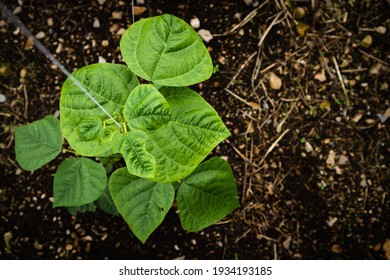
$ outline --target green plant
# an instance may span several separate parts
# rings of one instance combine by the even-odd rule
[[[62,86],[60,102],[60,122],[51,115],[28,125],[15,127],[15,148],[17,161],[23,169],[34,170],[54,159],[62,150],[62,133],[77,156],[65,159],[56,170],[53,187],[53,207],[65,206],[72,213],[94,211],[96,206],[111,214],[119,213],[128,224],[137,238],[144,242],[163,220],[168,211],[172,206],[176,195],[177,208],[183,228],[189,231],[198,231],[217,222],[239,206],[235,180],[229,164],[220,158],[212,158],[202,163],[212,149],[230,134],[215,110],[200,95],[186,87],[207,80],[214,70],[211,58],[199,35],[186,23],[173,15],[164,15],[137,21],[122,35],[120,46],[122,55],[127,65],[100,63],[86,66],[72,73],[73,79],[68,78]],[[105,112],[83,92],[83,86],[103,108]],[[140,85],[137,76],[150,83]],[[121,167],[122,156],[127,167]],[[87,157],[98,158],[99,162]]]

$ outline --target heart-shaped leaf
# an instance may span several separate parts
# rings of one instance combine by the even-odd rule
[[[68,77],[62,87],[60,102],[60,109],[61,115],[60,122],[62,132],[72,148],[82,155],[87,156],[98,156],[110,150],[114,144],[115,135],[119,134],[119,129],[97,105],[73,82]],[[135,75],[124,65],[104,63],[99,63],[86,66],[79,69],[71,74],[77,79],[109,114],[114,117],[120,117],[123,104],[125,103],[130,93],[139,83]]]
[[[126,102],[124,109],[124,116],[128,124],[131,129],[148,130],[153,130],[158,128],[170,121],[171,111],[169,104],[157,89],[151,85],[138,85],[131,93]]]
[[[39,168],[54,159],[61,152],[62,146],[62,135],[58,119],[53,116],[46,116],[45,118],[23,126],[15,126],[15,148],[16,160],[23,169],[31,171]]]
[[[172,113],[171,119],[167,124],[162,126],[155,130],[142,132],[138,130],[133,130],[126,135],[123,142],[120,138],[119,142],[121,145],[119,150],[124,156],[130,173],[142,177],[149,178],[155,181],[162,182],[171,182],[180,180],[190,174],[211,151],[217,144],[230,135],[230,133],[215,110],[200,96],[195,92],[185,87],[181,88],[162,87],[159,90],[171,107]]]
[[[224,217],[239,206],[237,194],[237,188],[233,173],[228,163],[220,158],[213,158],[198,166],[192,174],[183,180],[178,190],[177,197],[177,205],[181,222],[184,229],[191,232],[198,231],[215,223]]]
[[[127,167],[129,172],[134,175],[141,177],[148,178],[154,177],[155,169],[156,164],[154,156],[147,151],[145,147],[149,137],[147,133],[143,131],[139,130],[132,130],[125,135],[120,138],[119,141],[118,147],[115,147],[115,151],[119,150],[122,154],[126,162]]]
[[[160,225],[173,203],[175,191],[171,183],[158,183],[129,174],[126,168],[122,168],[115,171],[111,176],[109,182],[109,189],[115,204],[119,212],[125,220],[136,237],[144,243],[153,231]]]
[[[133,24],[122,36],[120,44],[121,53],[126,63],[129,67],[136,75],[156,84],[168,86],[186,86],[198,83],[208,79],[212,75],[213,67],[212,61],[207,49],[198,34],[194,31],[192,27],[179,18],[168,14],[163,15],[140,20]]]
[[[63,161],[58,168],[54,177],[53,192],[53,207],[68,206],[79,206],[94,202],[96,200],[100,197],[107,185],[107,178],[105,170],[102,165],[87,158],[70,158]]]

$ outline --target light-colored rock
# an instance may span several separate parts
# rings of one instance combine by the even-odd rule
[[[281,78],[277,76],[274,72],[271,72],[269,76],[269,86],[273,89],[275,90],[279,90],[282,86],[282,82]]]
[[[44,38],[45,38],[46,35],[45,34],[43,31],[38,32],[35,36],[37,40],[38,39],[40,40]]]
[[[100,23],[99,19],[95,17],[93,23],[93,27],[96,28],[100,28]]]
[[[213,39],[213,35],[211,34],[209,30],[201,29],[198,32],[198,33],[203,40],[208,43],[209,42]]]
[[[196,16],[194,19],[193,17],[190,21],[191,26],[195,29],[199,28],[200,26],[200,21]]]

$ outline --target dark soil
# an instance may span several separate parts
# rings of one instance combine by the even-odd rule
[[[35,172],[22,171],[15,161],[13,127],[31,122],[50,114],[57,114],[61,86],[66,77],[57,69],[12,26],[4,18],[0,18],[0,66],[9,73],[0,72],[0,93],[6,100],[0,103],[1,128],[0,133],[0,259],[239,259],[390,259],[389,142],[389,121],[385,119],[390,115],[389,78],[390,6],[387,0],[355,1],[284,1],[280,0],[258,1],[167,1],[146,1],[142,5],[148,9],[135,20],[167,12],[189,21],[196,16],[201,22],[200,28],[208,30],[215,36],[207,45],[218,71],[211,79],[193,88],[215,107],[233,135],[216,148],[212,155],[227,157],[237,178],[241,207],[218,224],[197,233],[187,233],[182,228],[174,207],[144,246],[135,238],[122,218],[108,215],[100,211],[72,216],[63,208],[52,208],[52,176],[61,160],[71,155],[65,154]],[[120,28],[127,28],[132,20],[130,1],[105,1],[89,0],[67,1],[32,0],[4,1],[34,34],[45,32],[41,42],[71,71],[103,59],[109,62],[122,63],[119,50]],[[281,89],[268,83],[272,72],[282,80]],[[296,10],[299,6],[306,12],[299,20]],[[373,43],[365,43],[369,35]],[[112,12],[122,12],[120,18]],[[97,19],[100,27],[93,26]]]

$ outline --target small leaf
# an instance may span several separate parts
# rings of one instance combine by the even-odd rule
[[[78,135],[82,141],[92,141],[98,138],[98,137],[103,126],[102,125],[101,119],[97,117],[93,118],[92,116],[91,118],[87,118],[82,120],[78,125],[76,129]]]
[[[23,126],[19,126],[15,127],[15,148],[16,160],[23,169],[31,171],[39,168],[54,159],[61,152],[62,146],[62,136],[58,119],[53,116],[46,116],[45,118]]]
[[[53,200],[54,198],[53,207],[66,206],[79,206],[93,202],[99,198],[103,192],[107,184],[107,178],[105,170],[102,165],[87,158],[70,158],[63,161],[58,168],[54,178],[53,193]]]
[[[147,239],[150,235],[161,223],[171,207],[173,203],[175,191],[171,183],[159,183],[150,181],[146,179],[137,177],[128,173],[127,168],[122,168],[115,171],[111,176],[109,182],[109,189],[115,204],[119,212],[125,220],[134,234],[141,242],[145,243]]]
[[[165,124],[170,120],[171,114],[171,109],[168,103],[158,90],[153,85],[139,85],[134,89],[125,103],[124,112],[124,116],[128,124],[131,129],[148,130],[153,130],[158,128]]]
[[[147,178],[152,178],[154,175],[156,164],[154,156],[148,152],[145,148],[146,143],[148,140],[148,135],[146,132],[139,130],[133,130],[123,136],[123,140],[121,140],[119,151],[123,154],[129,172],[137,176]]]
[[[228,163],[220,158],[213,158],[198,166],[191,175],[184,179],[178,190],[177,197],[177,205],[181,222],[184,229],[191,232],[198,231],[211,225],[223,218],[232,211],[239,207],[237,192],[237,188],[233,173]]]
[[[212,61],[207,49],[199,36],[191,26],[179,18],[168,14],[163,15],[140,20],[131,25],[122,36],[120,44],[122,55],[126,63],[133,72],[138,76],[148,81],[151,81],[156,84],[168,86],[189,86],[207,80],[212,75],[213,67]]]

